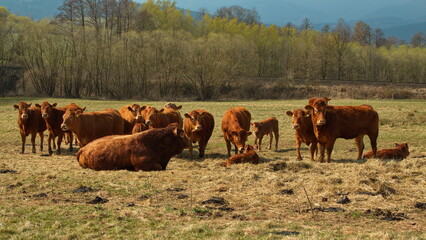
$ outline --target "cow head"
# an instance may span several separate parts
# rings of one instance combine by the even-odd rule
[[[292,118],[293,129],[297,130],[301,128],[305,125],[306,120],[307,120],[311,121],[309,113],[302,110],[303,109],[298,109],[291,112],[292,111],[287,111],[286,113],[289,117],[293,117]]]
[[[67,109],[64,115],[63,116],[63,121],[61,125],[61,129],[64,131],[66,131],[72,129],[77,123],[80,116],[85,109],[84,107],[81,111],[81,109],[75,110]]]
[[[252,132],[244,130],[245,129],[241,129],[239,130],[234,130],[230,132],[233,142],[236,146],[240,153],[243,153],[245,145],[245,143],[247,140],[248,136],[252,134]]]
[[[257,148],[251,145],[246,145],[244,149],[244,152],[247,153],[251,151],[255,151]]]
[[[177,106],[176,104],[172,103],[168,103],[163,107],[166,108],[171,108],[175,110],[180,110],[182,107],[182,105]]]
[[[259,122],[252,122],[254,123],[250,123],[252,127],[254,134],[257,137],[259,137],[259,135],[262,129],[263,125],[263,123]]]
[[[28,110],[31,106],[32,105],[31,103],[27,104],[26,102],[21,102],[17,105],[12,106],[17,110],[19,111],[19,118],[23,120],[24,120],[28,119],[29,115],[28,114]]]
[[[147,107],[145,106],[140,107],[140,105],[136,104],[134,104],[130,106],[129,105],[127,109],[132,113],[132,115],[137,122],[144,122],[140,120],[143,120],[142,113],[142,111]]]
[[[203,130],[203,127],[201,123],[202,116],[207,113],[203,112],[202,115],[195,111],[194,111],[189,114],[187,113],[184,114],[185,118],[189,119],[191,121],[192,129],[191,131],[194,132],[198,132]]]
[[[36,107],[39,107],[41,109],[42,117],[45,119],[49,118],[49,116],[51,116],[52,107],[53,108],[57,106],[57,103],[52,104],[52,105],[50,104],[46,101],[41,104],[43,105],[36,104]]]
[[[158,114],[161,114],[164,110],[165,109],[158,110],[152,107],[146,107],[145,110],[145,114],[144,118],[145,122],[148,126],[152,126],[157,122]]]
[[[312,117],[312,122],[317,125],[321,126],[326,124],[326,112],[335,109],[331,106],[328,106],[328,101],[332,99],[330,99],[326,97],[322,98],[312,98],[309,100],[309,104],[305,106],[305,109],[309,111],[309,112]]]
[[[177,123],[172,123],[167,126],[168,128],[172,128],[173,129],[173,133],[176,141],[174,141],[178,144],[178,148],[181,150],[188,147],[189,143],[189,142],[187,138],[184,133],[184,131],[180,128],[179,127]]]
[[[409,150],[408,143],[403,143],[401,144],[395,143],[397,149],[399,149],[403,152],[404,156],[408,156],[409,154]]]

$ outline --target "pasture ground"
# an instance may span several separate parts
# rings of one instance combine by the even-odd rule
[[[304,239],[426,239],[426,206],[419,204],[426,202],[426,102],[410,100],[404,101],[380,100],[331,100],[330,105],[351,105],[370,104],[378,111],[380,118],[380,128],[378,148],[391,148],[396,143],[409,142],[411,155],[403,161],[383,160],[356,160],[356,147],[353,140],[339,139],[336,143],[330,164],[311,162],[308,157],[308,148],[304,145],[302,151],[303,160],[297,162],[294,147],[294,135],[289,117],[285,116],[285,111],[304,107],[307,100],[225,102],[178,102],[183,105],[182,114],[201,107],[209,111],[215,116],[215,130],[206,150],[206,159],[189,159],[187,150],[180,156],[172,158],[165,172],[97,171],[81,168],[76,161],[75,152],[70,153],[63,147],[63,156],[42,156],[48,152],[46,143],[43,152],[32,153],[28,137],[25,155],[19,153],[21,143],[17,123],[17,113],[12,106],[22,100],[35,104],[44,101],[57,102],[60,107],[73,101],[91,111],[117,107],[134,102],[159,107],[165,102],[103,101],[72,99],[38,99],[2,98],[0,105],[0,239],[281,239],[285,238]],[[267,150],[268,138],[263,141],[263,151],[259,153],[262,163],[258,165],[242,164],[226,168],[218,165],[226,159],[226,148],[221,131],[221,117],[229,107],[246,106],[252,114],[252,122],[273,116],[279,118],[280,136],[278,151]],[[104,203],[90,204],[97,196],[110,201]],[[367,136],[364,140],[367,151],[372,150]],[[345,204],[336,203],[346,197],[351,201]],[[253,144],[255,138],[250,135],[248,143]]]

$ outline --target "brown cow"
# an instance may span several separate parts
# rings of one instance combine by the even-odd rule
[[[270,117],[272,118],[265,119],[261,121],[251,123],[253,130],[255,138],[255,144],[258,148],[259,151],[261,151],[261,145],[264,135],[269,135],[269,140],[270,140],[268,149],[271,149],[273,137],[273,133],[275,136],[275,150],[277,150],[278,146],[279,133],[278,120],[274,117]]]
[[[173,155],[180,154],[187,145],[187,140],[182,129],[178,128],[177,124],[171,124],[165,128],[157,129],[151,129],[138,134],[119,136],[109,136],[95,140],[79,150],[77,154],[77,159],[80,165],[84,168],[90,168],[96,170],[114,170],[125,169],[133,171],[151,171],[166,170],[167,165]]]
[[[58,137],[57,142],[57,147],[56,154],[61,155],[61,148],[60,150],[62,140],[65,134],[68,134],[69,151],[73,150],[72,142],[73,138],[73,135],[71,131],[64,132],[61,128],[62,118],[65,113],[67,109],[78,110],[84,111],[85,110],[74,103],[65,106],[60,108],[56,108],[57,104],[58,103],[50,104],[46,101],[41,104],[43,105],[36,104],[37,107],[41,108],[42,117],[43,117],[46,123],[47,128],[49,132],[48,143],[48,153],[51,154],[53,153],[51,144],[57,136]],[[55,144],[54,147],[55,149]]]
[[[35,142],[36,134],[38,133],[40,137],[40,151],[44,150],[43,149],[43,140],[44,136],[43,133],[46,129],[46,123],[42,117],[41,110],[36,107],[31,107],[31,103],[27,104],[28,103],[22,101],[17,105],[12,106],[18,111],[18,126],[19,126],[22,143],[21,153],[23,154],[25,151],[25,146],[26,138],[31,132],[32,152],[36,154]]]
[[[252,134],[249,130],[250,130],[250,126],[251,116],[250,112],[244,107],[235,107],[237,108],[232,108],[226,111],[223,117],[222,122],[222,130],[225,142],[226,142],[228,152],[228,156],[230,156],[231,146],[231,142],[235,147],[235,154],[239,152],[242,153],[244,149],[246,140],[248,136]]]
[[[141,122],[137,122],[137,124],[136,122],[132,130],[132,134],[133,134],[145,131],[149,129],[148,125],[145,125],[147,124]]]
[[[226,162],[222,163],[222,165],[228,167],[233,164],[246,163],[258,164],[259,162],[259,157],[254,149],[256,149],[254,147],[250,145],[246,145],[244,149],[245,149],[245,152],[231,156]]]
[[[120,115],[121,115],[124,120],[124,125],[125,123],[124,130],[124,134],[128,134],[132,133],[133,128],[137,122],[144,122],[141,113],[145,108],[145,106],[141,107],[137,104],[131,104],[133,105],[128,105],[122,106],[119,110]]]
[[[301,109],[297,109],[292,112],[287,110],[286,114],[290,117],[292,117],[293,129],[295,129],[296,148],[297,160],[302,160],[302,157],[300,153],[300,146],[302,142],[308,146],[312,143],[310,147],[310,157],[313,162],[314,160],[314,153],[318,152],[317,144],[317,140],[313,128],[313,126],[310,114]]]
[[[169,115],[164,114],[164,109],[158,110],[153,107],[148,106],[144,106],[145,108],[142,114],[143,114],[144,120],[146,125],[147,125],[151,128],[163,128],[169,125],[170,124],[170,120],[168,116]]]
[[[68,109],[63,116],[63,122],[61,126],[62,130],[65,131],[69,130],[76,134],[78,141],[79,146],[82,147],[94,140],[105,136],[112,135],[116,135],[123,134],[124,128],[124,120],[121,116],[117,110],[111,109],[102,111],[83,113],[79,110],[74,110]]]
[[[383,159],[393,159],[400,160],[405,159],[408,155],[409,157],[409,150],[408,143],[399,144],[395,143],[396,147],[392,149],[385,149],[377,150],[376,157],[376,158]],[[372,151],[368,151],[370,152],[365,153],[363,157],[366,158],[373,158],[374,156]]]
[[[174,123],[174,122],[178,123],[179,127],[182,128],[183,128],[183,119],[179,111],[182,107],[182,105],[177,106],[176,104],[172,103],[168,103],[164,106],[163,110],[164,109],[163,113],[167,115],[169,118],[169,123]]]
[[[378,114],[370,105],[352,106],[329,106],[327,102],[331,99],[325,98],[311,98],[305,108],[309,111],[312,118],[313,128],[320,147],[320,156],[319,161],[323,163],[325,150],[327,148],[327,163],[329,163],[332,150],[335,142],[337,138],[352,139],[354,138],[358,149],[358,159],[361,158],[364,147],[363,138],[365,134],[369,136],[374,156],[376,155],[377,147],[377,139],[379,131],[379,119]]]
[[[199,156],[201,158],[203,157],[205,152],[205,148],[212,134],[214,127],[214,119],[213,115],[206,111],[202,109],[198,109],[190,112],[189,114],[187,113],[184,114],[185,118],[184,123],[184,130],[186,135],[189,140],[189,149],[191,159],[192,155],[193,148],[192,143],[198,142]]]

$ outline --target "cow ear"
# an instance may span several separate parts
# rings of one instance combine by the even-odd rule
[[[330,111],[334,110],[334,107],[332,106],[326,106],[326,111]]]
[[[313,107],[311,105],[307,105],[306,104],[305,109],[309,111],[313,110]]]
[[[162,113],[164,112],[164,108],[161,109],[157,112]]]
[[[251,131],[247,131],[247,136],[251,135],[253,133]]]
[[[191,119],[191,116],[187,113],[184,114],[185,118]]]
[[[141,107],[140,108],[141,111],[146,109],[146,106],[143,106]]]
[[[37,104],[34,105],[38,108],[41,108],[41,105]]]
[[[14,109],[18,110],[19,108],[19,106],[17,105],[13,105]]]
[[[133,112],[133,108],[130,106],[128,106],[127,109],[132,112]]]
[[[180,106],[177,106],[176,110],[180,110],[182,107],[182,105],[178,105]]]
[[[27,104],[27,107],[31,107],[32,103],[28,103],[30,104]]]
[[[332,100],[330,99],[332,98],[324,97],[323,96],[323,100],[327,103],[328,103],[328,101]]]
[[[57,106],[57,103],[53,103],[52,106],[55,107]]]
[[[85,106],[82,110],[81,108],[81,112],[85,111],[86,109],[86,108]]]
[[[286,115],[289,115],[287,116],[292,117],[293,116],[293,112],[289,111],[286,111]]]

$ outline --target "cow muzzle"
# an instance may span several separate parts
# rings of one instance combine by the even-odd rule
[[[142,116],[136,116],[136,120],[141,120],[142,118]]]
[[[25,120],[26,119],[28,119],[28,114],[23,114],[22,113],[21,118]]]
[[[61,128],[63,131],[67,131],[68,129],[67,125],[65,124],[61,124]]]
[[[46,113],[43,113],[42,116],[44,118],[48,118],[50,116]]]
[[[195,132],[200,131],[203,129],[201,125],[197,125],[194,129],[193,131]]]
[[[325,119],[321,119],[317,121],[317,125],[322,126],[320,125],[325,125],[326,124],[326,120]]]
[[[299,129],[299,125],[298,124],[294,124],[293,127],[293,129]]]

